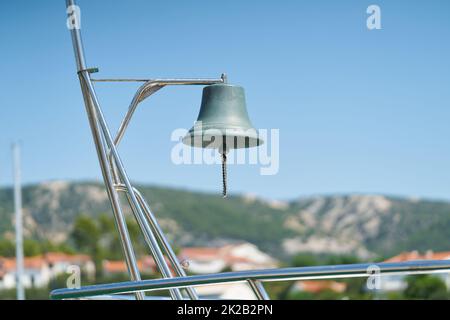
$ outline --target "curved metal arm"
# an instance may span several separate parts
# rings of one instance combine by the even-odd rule
[[[117,146],[120,142],[124,134],[139,103],[141,102],[160,89],[168,85],[206,85],[218,83],[224,83],[226,78],[225,74],[222,74],[221,79],[156,79],[147,81],[138,89],[131,102],[127,113],[124,118],[119,128],[115,138],[114,142]]]
[[[131,102],[127,112],[123,120],[122,121],[114,140],[116,147],[120,142],[124,134],[139,103],[160,89],[164,87],[164,85],[158,83],[153,81],[148,81],[138,89]]]

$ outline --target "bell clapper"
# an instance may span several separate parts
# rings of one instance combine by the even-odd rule
[[[227,157],[225,152],[224,152],[221,154],[222,158],[222,170],[223,188],[223,198],[226,198],[227,196],[227,180],[226,163]]]
[[[227,170],[226,166],[227,158],[227,154],[229,150],[229,148],[227,148],[226,138],[227,137],[223,136],[223,142],[222,146],[218,150],[221,155],[222,163],[222,175],[223,189],[223,193],[222,191],[223,198],[226,198],[227,196]]]

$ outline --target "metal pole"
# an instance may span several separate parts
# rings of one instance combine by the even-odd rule
[[[24,264],[23,247],[23,224],[22,205],[21,182],[20,150],[20,147],[18,143],[14,143],[12,147],[13,151],[13,159],[14,181],[14,195],[15,217],[16,246],[16,278],[17,300],[25,300],[25,293],[23,283]]]
[[[121,178],[126,188],[129,199],[129,203],[132,210],[144,235],[144,237],[163,276],[164,277],[169,278],[173,277],[161,251],[144,215],[142,210],[133,191],[133,188],[126,172],[125,168],[119,155],[110,132],[105,118],[101,109],[93,86],[90,80],[88,72],[82,72],[81,76],[91,99],[92,105],[95,109],[95,112],[106,143],[113,157]],[[173,298],[179,300],[184,299],[178,289],[174,289],[169,291]]]
[[[111,174],[108,169],[108,164],[106,154],[105,145],[100,130],[96,112],[92,102],[92,98],[89,93],[83,80],[84,73],[86,81],[90,81],[89,74],[86,68],[83,45],[79,28],[74,25],[70,29],[79,79],[87,113],[102,173],[107,192],[110,200],[116,223],[119,232],[127,266],[132,281],[137,281],[141,279],[135,256],[124,217],[121,209],[118,195],[113,186]],[[80,19],[73,16],[79,9],[73,0],[66,0],[68,18]],[[140,300],[144,299],[144,292],[135,293],[136,299]]]
[[[252,270],[202,275],[163,279],[144,280],[137,282],[126,282],[107,284],[89,286],[78,289],[57,289],[51,292],[51,299],[66,299],[109,294],[128,293],[138,290],[160,290],[174,288],[180,288],[189,286],[206,285],[225,283],[241,282],[250,280],[267,281],[277,281],[321,279],[339,278],[360,277],[367,277],[371,276],[369,267],[378,266],[380,272],[379,276],[398,274],[418,274],[435,273],[439,272],[446,273],[450,270],[450,260],[428,260],[426,261],[415,261],[396,263],[381,263],[377,264],[373,263],[306,267],[257,270]]]

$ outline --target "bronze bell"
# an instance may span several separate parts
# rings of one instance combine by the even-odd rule
[[[246,108],[245,95],[243,87],[234,85],[224,84],[215,84],[204,87],[200,111],[196,122],[193,127],[183,139],[183,143],[192,147],[211,148],[216,148],[222,155],[223,189],[223,196],[226,197],[226,154],[230,149],[247,148],[258,146],[262,144],[263,140],[259,138],[257,131],[250,122]]]

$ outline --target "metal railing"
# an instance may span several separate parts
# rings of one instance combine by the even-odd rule
[[[148,291],[185,288],[193,286],[243,282],[251,282],[262,286],[263,282],[294,280],[304,280],[337,278],[358,277],[381,276],[396,274],[420,274],[431,273],[450,272],[450,260],[426,260],[422,261],[413,261],[397,263],[372,263],[340,265],[288,268],[256,270],[220,273],[204,275],[197,275],[189,276],[113,283],[88,286],[77,289],[57,289],[51,292],[51,299],[69,299],[91,297],[106,295],[132,293]],[[375,269],[380,272],[375,274],[370,271]],[[267,299],[270,297],[256,297],[260,299]]]

